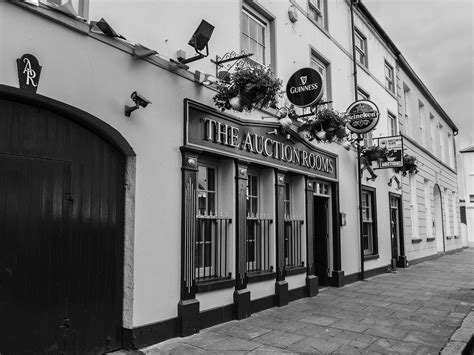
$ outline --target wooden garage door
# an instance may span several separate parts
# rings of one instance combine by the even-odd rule
[[[14,102],[0,100],[0,314],[2,325],[0,329],[0,354],[60,353],[75,354],[98,353],[120,348],[122,325],[123,270],[124,156],[109,143],[76,123],[49,111]]]

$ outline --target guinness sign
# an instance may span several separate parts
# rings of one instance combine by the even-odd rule
[[[317,70],[307,67],[308,68],[303,68],[295,72],[288,81],[286,88],[286,93],[289,101],[296,106],[301,107],[307,107],[315,104],[319,102],[323,94],[323,77]]]
[[[346,112],[348,120],[346,126],[351,132],[360,134],[369,132],[377,125],[379,118],[379,111],[376,105],[372,101],[366,100],[360,100],[351,104],[348,108]]]

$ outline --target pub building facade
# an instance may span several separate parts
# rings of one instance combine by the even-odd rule
[[[61,6],[58,1],[0,1],[0,23],[16,30],[4,36],[0,66],[0,273],[0,353],[96,353],[124,348],[139,348],[177,336],[185,336],[218,323],[248,317],[258,311],[317,294],[320,286],[339,287],[407,264],[407,241],[403,234],[407,216],[402,213],[405,202],[402,184],[387,184],[394,175],[391,169],[376,170],[377,180],[362,173],[362,239],[359,234],[357,154],[337,143],[311,143],[294,125],[284,130],[274,109],[247,112],[219,111],[213,105],[216,65],[208,59],[236,49],[248,52],[251,44],[256,63],[269,64],[284,82],[298,69],[312,66],[325,78],[323,100],[342,113],[355,100],[350,24],[350,4],[344,0],[309,2],[238,1],[221,3],[216,10],[208,3],[191,3],[185,8],[173,2],[151,2],[154,23],[161,23],[160,29],[147,24],[144,9],[132,4],[111,5],[91,0],[80,0]],[[392,88],[384,86],[384,64],[397,69],[397,50],[361,3],[355,9],[355,23],[359,36],[357,58],[358,73],[357,99],[371,99],[380,109],[380,120],[374,131],[366,136],[364,144],[372,144],[375,138],[399,134],[391,118],[398,110],[397,85]],[[184,65],[175,58],[203,17],[215,26],[209,45],[209,57]],[[139,46],[145,24],[157,45]],[[89,20],[109,19],[109,26],[93,27]],[[248,28],[260,29],[261,37],[253,38]],[[178,17],[189,19],[176,31]],[[457,239],[452,238],[449,251],[457,250]],[[128,27],[130,40],[118,34]],[[126,27],[133,17],[136,25]],[[309,112],[298,108],[298,115]]]

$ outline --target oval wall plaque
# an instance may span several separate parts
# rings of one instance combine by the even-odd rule
[[[356,133],[366,133],[374,129],[377,124],[379,120],[379,111],[376,105],[372,101],[368,100],[358,100],[350,105],[346,111],[347,116],[348,120],[346,126],[351,132]]]
[[[313,105],[320,101],[323,94],[323,77],[317,70],[307,67],[308,68],[303,68],[295,72],[288,81],[286,88],[286,93],[289,101],[293,104],[299,107],[305,107]]]

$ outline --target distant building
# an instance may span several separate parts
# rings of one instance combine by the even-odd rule
[[[461,176],[459,176],[460,186],[461,216],[461,221],[465,229],[465,245],[472,247],[474,246],[474,146],[469,146],[459,151],[460,153],[459,159],[461,166]]]
[[[336,287],[462,249],[454,145],[457,129],[362,2],[353,5],[347,0],[145,1],[0,1],[0,22],[6,31],[1,32],[0,94],[0,313],[7,330],[0,332],[0,353],[101,353],[123,348],[143,347],[175,336],[185,336],[210,326],[316,294],[321,286]],[[356,149],[345,150],[341,142],[315,143],[298,132],[299,121],[294,119],[288,131],[282,130],[278,108],[254,109],[249,112],[216,109],[213,98],[217,90],[216,82],[242,52],[254,55],[245,60],[248,65],[269,65],[285,86],[291,75],[302,68],[313,67],[323,78],[323,102],[342,113],[356,100],[369,99],[377,105],[381,116],[374,130],[363,137],[362,147],[376,145],[378,138],[402,135],[406,153],[418,159],[418,174],[402,176],[391,169],[375,170],[377,177],[358,171]],[[197,54],[190,39],[203,19],[214,27],[207,49],[204,44]],[[311,114],[310,108],[295,108],[296,115]],[[284,94],[277,106],[292,108]],[[201,59],[184,64],[178,60],[197,56]],[[358,179],[362,180],[361,199],[358,193]]]

